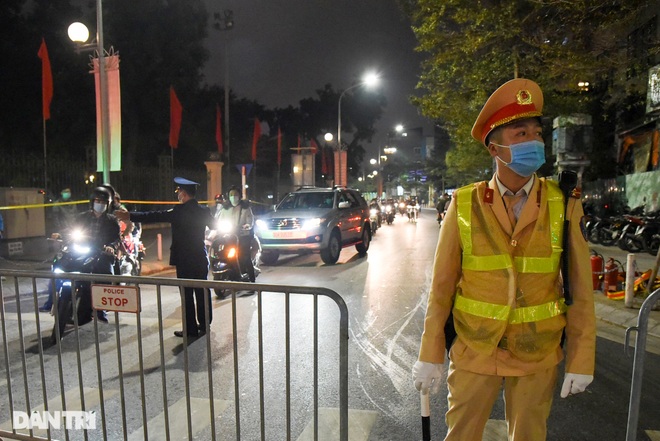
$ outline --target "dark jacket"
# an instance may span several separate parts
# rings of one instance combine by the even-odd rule
[[[136,212],[130,213],[130,217],[133,222],[151,223],[164,222],[171,223],[172,241],[170,252],[170,265],[185,268],[198,268],[202,265],[208,267],[208,261],[204,241],[206,225],[213,230],[215,221],[207,207],[199,205],[198,200],[190,199],[186,203],[177,205],[172,209],[164,211]]]
[[[78,214],[73,221],[71,227],[82,229],[89,240],[90,245],[97,249],[101,249],[105,246],[112,246],[119,242],[120,238],[120,231],[118,222],[116,217],[106,212],[97,218],[92,211],[87,211]]]

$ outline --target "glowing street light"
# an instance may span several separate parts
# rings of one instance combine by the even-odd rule
[[[363,78],[361,82],[347,88],[340,94],[338,102],[338,120],[337,139],[338,161],[338,166],[335,171],[339,173],[339,179],[335,178],[335,183],[339,185],[346,185],[347,175],[347,167],[346,163],[342,164],[342,155],[341,153],[343,148],[341,140],[341,102],[343,97],[348,91],[361,86],[374,87],[379,81],[379,76],[374,73],[367,73]]]

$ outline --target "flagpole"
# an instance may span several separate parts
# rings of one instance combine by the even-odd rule
[[[43,140],[44,162],[44,186],[45,196],[48,197],[48,184],[47,161],[47,144],[46,123],[46,119],[42,117],[43,133]]]

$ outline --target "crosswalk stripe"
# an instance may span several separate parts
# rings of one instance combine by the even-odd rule
[[[368,439],[370,431],[376,420],[378,413],[374,411],[360,410],[355,410],[349,409],[348,421],[349,431],[349,441],[364,441]],[[329,440],[337,440],[339,437],[339,408],[319,408],[318,423],[318,438],[320,441]],[[296,441],[308,441],[314,439],[313,421],[310,421]]]
[[[649,438],[650,441],[660,441],[660,431],[652,430],[646,430],[646,433]]]
[[[186,398],[183,397],[168,407],[170,440],[187,440],[188,429],[188,423],[186,418],[181,418],[182,415],[186,415],[187,411],[186,404]],[[200,431],[210,426],[210,409],[209,400],[205,398],[198,398],[190,397],[191,415],[191,423],[193,430],[193,436]],[[164,412],[162,412],[148,421],[148,439],[153,440],[166,440]],[[214,400],[215,417],[219,416],[231,403],[226,400]],[[131,433],[128,438],[129,441],[139,441],[144,439],[143,427]]]
[[[485,427],[483,436],[482,441],[500,441],[507,438],[507,425],[505,420],[499,420],[489,419]]]

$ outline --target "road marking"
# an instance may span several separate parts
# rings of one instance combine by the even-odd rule
[[[508,434],[506,420],[499,420],[489,419],[486,424],[483,435],[482,441],[500,441],[503,439],[507,439]]]
[[[646,430],[646,433],[649,438],[650,441],[660,441],[660,431],[650,430]]]
[[[172,405],[168,407],[169,429],[170,439],[177,440],[187,440],[188,428],[188,423],[187,418],[182,417],[187,414],[186,402],[186,398],[183,397]],[[210,425],[210,409],[209,400],[205,398],[198,398],[190,397],[191,415],[190,417],[193,430],[193,436]],[[166,439],[164,412],[162,412],[148,421],[148,439],[154,439],[161,440]],[[214,417],[218,417],[221,413],[228,408],[231,402],[224,400],[214,400],[214,407],[215,413]],[[128,441],[138,441],[144,439],[143,427],[129,434]]]
[[[375,422],[378,414],[377,412],[365,410],[353,410],[349,409],[348,422],[349,441],[364,441],[368,439],[371,429]],[[335,440],[339,438],[339,408],[319,408],[318,413],[318,439],[322,441],[325,440]],[[310,421],[296,441],[308,441],[314,439],[313,421]]]

